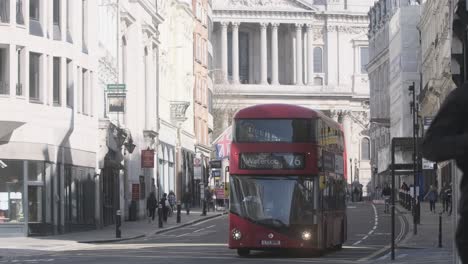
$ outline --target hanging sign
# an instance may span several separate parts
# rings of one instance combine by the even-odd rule
[[[154,168],[154,151],[152,150],[142,150],[141,153],[141,167],[144,168]]]

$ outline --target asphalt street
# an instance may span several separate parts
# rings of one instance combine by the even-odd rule
[[[109,244],[91,245],[86,249],[72,250],[36,256],[20,257],[13,259],[0,259],[0,263],[59,263],[63,264],[80,263],[110,263],[114,264],[121,263],[165,263],[169,264],[176,263],[299,263],[354,263],[358,261],[362,263],[371,263],[388,252],[388,246],[390,242],[390,214],[383,214],[383,205],[376,205],[365,203],[352,203],[348,205],[348,239],[342,249],[328,252],[322,256],[297,256],[282,252],[259,252],[253,251],[249,258],[239,258],[234,250],[227,249],[228,223],[227,215],[145,238]],[[409,225],[401,217],[397,217],[396,235],[398,239],[402,239],[407,231]]]

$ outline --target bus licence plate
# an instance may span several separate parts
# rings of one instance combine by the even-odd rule
[[[281,244],[282,243],[278,240],[261,240],[261,245],[266,246],[280,246]]]

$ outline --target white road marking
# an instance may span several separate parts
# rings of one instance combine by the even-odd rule
[[[361,243],[365,240],[377,229],[378,223],[378,216],[377,209],[373,203],[370,205],[372,205],[374,212],[375,217],[374,218],[374,225],[372,229],[371,229],[367,235],[366,235],[360,240],[352,244],[353,246]]]

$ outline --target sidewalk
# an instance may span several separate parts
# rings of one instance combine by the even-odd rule
[[[109,226],[102,229],[82,232],[77,232],[54,236],[38,237],[10,237],[0,238],[0,257],[9,257],[29,255],[38,255],[46,253],[49,251],[60,251],[65,250],[86,248],[92,245],[89,243],[108,243],[140,238],[151,235],[163,233],[168,231],[186,226],[209,219],[223,215],[223,211],[212,212],[208,212],[206,216],[201,216],[201,209],[195,209],[194,211],[190,211],[190,215],[186,215],[184,210],[181,215],[181,223],[176,224],[176,213],[171,217],[169,217],[167,223],[164,223],[163,228],[159,228],[157,219],[152,223],[148,223],[148,219],[132,222],[123,222],[121,228],[121,238],[115,238],[115,225]]]
[[[405,239],[398,244],[395,253],[395,262],[390,262],[390,253],[378,259],[387,263],[453,263],[454,233],[452,219],[453,213],[450,217],[447,213],[442,213],[442,247],[438,248],[439,224],[439,214],[442,210],[441,204],[437,202],[436,207],[437,213],[435,214],[429,211],[429,203],[424,201],[421,205],[421,219],[420,223],[417,227],[417,235],[413,235],[413,217],[411,212],[398,205],[396,205],[406,219],[410,226],[409,231]]]

